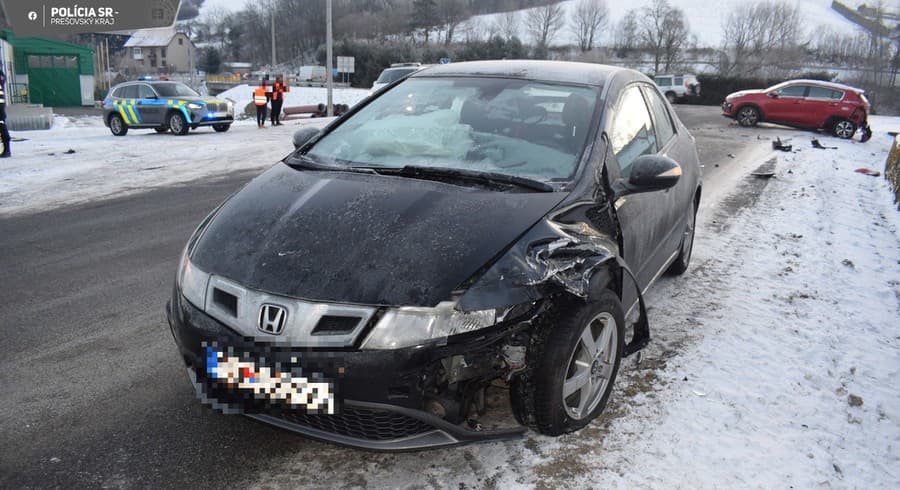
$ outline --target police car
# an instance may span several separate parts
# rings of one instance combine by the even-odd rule
[[[104,122],[115,136],[125,136],[130,128],[141,128],[154,129],[160,133],[170,130],[175,134],[183,135],[200,126],[212,126],[216,132],[226,132],[234,119],[233,102],[202,96],[183,83],[171,81],[133,81],[119,84],[113,87],[103,102],[104,114]]]

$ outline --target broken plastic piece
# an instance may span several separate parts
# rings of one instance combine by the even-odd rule
[[[813,148],[822,149],[838,149],[838,147],[834,146],[825,146],[820,143],[818,139],[814,138],[813,138],[811,142]]]
[[[776,138],[776,140],[772,142],[772,145],[773,149],[787,152],[791,152],[792,150],[792,145],[787,145],[783,144],[780,138]]]
[[[881,175],[882,174],[878,171],[873,170],[868,168],[861,167],[856,169],[855,172],[871,176],[877,177]]]

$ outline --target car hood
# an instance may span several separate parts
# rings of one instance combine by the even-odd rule
[[[202,270],[231,279],[247,287],[271,293],[315,301],[394,306],[433,306],[450,299],[453,291],[486,266],[565,197],[565,193],[501,192],[402,177],[342,172],[298,170],[281,163],[255,179],[226,202],[211,221],[192,251],[191,261]]]
[[[749,90],[744,90],[732,93],[727,96],[726,99],[727,100],[735,98],[742,97],[750,95],[754,95],[763,94],[765,91],[758,89],[751,89]]]

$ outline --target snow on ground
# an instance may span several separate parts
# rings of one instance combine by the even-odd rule
[[[767,182],[747,175],[734,195],[702,206],[692,266],[684,277],[662,279],[648,294],[652,341],[639,365],[633,357],[624,362],[611,402],[603,416],[581,432],[554,439],[530,432],[525,439],[408,454],[369,454],[311,442],[309,452],[272,461],[271,472],[250,477],[249,487],[268,488],[317,481],[326,474],[330,486],[380,488],[454,487],[458,488],[900,488],[900,329],[900,218],[885,180],[853,172],[857,167],[882,168],[891,140],[884,131],[900,129],[900,118],[871,118],[877,136],[865,144],[818,136],[832,151],[811,148],[812,133],[769,127],[756,129],[766,147],[774,137],[789,138],[799,152],[770,154],[750,168],[776,157],[776,176]]]
[[[184,182],[206,177],[212,178],[238,170],[258,170],[272,165],[293,150],[292,135],[302,125],[324,126],[331,119],[287,119],[281,127],[256,128],[255,120],[236,121],[227,133],[216,133],[209,127],[201,127],[185,136],[176,136],[169,133],[159,134],[149,129],[133,129],[124,137],[114,137],[99,116],[65,117],[56,115],[51,130],[35,131],[17,131],[12,136],[26,139],[12,143],[13,158],[0,160],[0,216],[19,213],[38,211]],[[294,88],[288,96],[286,106],[325,102],[325,88]],[[335,89],[334,103],[354,104],[366,96],[368,91],[359,89]],[[232,88],[232,98],[237,102],[251,89],[245,85]]]
[[[327,89],[322,87],[301,87],[291,86],[290,92],[286,93],[284,107],[288,107],[304,105],[314,105],[327,102]],[[236,86],[216,96],[220,98],[228,98],[235,102],[238,111],[243,109],[248,103],[252,102],[253,91],[258,87],[244,84]],[[333,88],[333,103],[353,106],[368,95],[368,90],[348,88]]]

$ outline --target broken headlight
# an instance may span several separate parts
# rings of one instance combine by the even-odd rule
[[[362,345],[362,349],[394,349],[413,346],[445,339],[449,336],[470,332],[494,325],[498,321],[497,310],[493,309],[466,312],[456,311],[456,302],[443,302],[432,308],[404,307],[389,309],[379,320]]]

